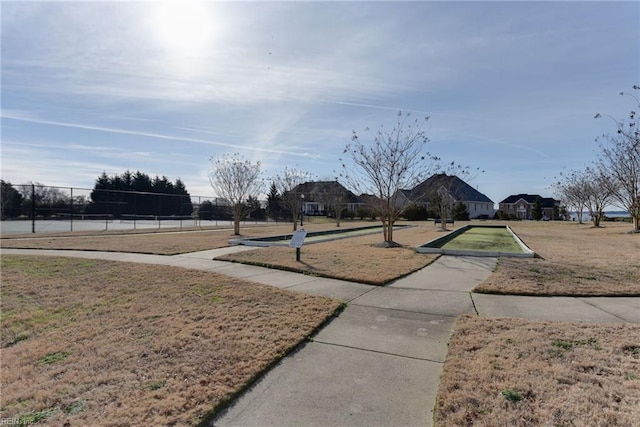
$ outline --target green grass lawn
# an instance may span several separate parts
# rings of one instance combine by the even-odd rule
[[[495,252],[510,252],[523,253],[522,249],[506,228],[495,228],[473,227],[443,245],[442,249],[463,250],[488,251]]]

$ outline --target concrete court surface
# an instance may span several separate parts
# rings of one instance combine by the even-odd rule
[[[350,300],[342,314],[319,332],[313,339],[294,354],[284,359],[215,420],[213,426],[431,426],[438,384],[447,350],[447,343],[457,315],[464,313],[475,313],[468,289],[452,291],[383,287],[370,287],[367,291]],[[484,268],[484,275],[488,276],[492,270]],[[467,288],[476,286],[467,282]]]
[[[520,317],[534,320],[538,319],[597,322],[640,322],[640,298],[613,298],[527,297],[472,294],[471,290],[491,273],[497,262],[494,258],[453,257],[443,256],[429,266],[385,287],[379,287],[211,260],[220,254],[254,248],[232,247],[175,256],[161,256],[96,252],[4,249],[0,253],[69,256],[171,265],[212,271],[295,291],[328,296],[348,302],[347,308],[308,343],[284,359],[259,380],[211,424],[217,426],[336,426],[431,425],[436,392],[447,349],[447,343],[457,316],[464,313],[495,317]]]

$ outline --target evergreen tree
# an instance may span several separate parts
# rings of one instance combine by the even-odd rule
[[[250,196],[246,202],[248,212],[251,219],[256,220],[264,220],[266,217],[266,209],[262,208],[260,202],[257,197]]]
[[[99,176],[90,195],[91,204],[88,208],[88,212],[95,213],[110,214],[120,218],[123,214],[134,215],[172,216],[174,215],[187,216],[194,212],[190,196],[183,182],[178,178],[174,184],[166,176],[151,178],[147,174],[137,171],[133,174],[128,170],[121,175],[108,176],[105,171]]]
[[[403,215],[406,220],[411,221],[423,221],[427,219],[428,215],[426,207],[422,204],[411,204],[405,208]],[[363,213],[359,212],[362,220]]]
[[[269,192],[267,196],[267,201],[266,212],[268,217],[277,220],[282,217],[282,204],[281,206],[282,199],[277,189],[276,183],[272,182]]]
[[[121,179],[123,187],[122,189],[128,191],[133,191],[133,174],[128,170],[123,173]]]
[[[469,220],[469,212],[468,212],[466,204],[460,202],[455,205],[454,206],[452,210],[452,216],[454,220],[459,221],[465,221]]]
[[[174,187],[174,194],[178,195],[177,199],[179,202],[179,214],[185,216],[193,214],[193,206],[190,195],[181,179],[177,177]]]
[[[542,203],[542,199],[538,196],[535,201],[534,204],[532,211],[532,219],[536,220],[537,221],[541,220],[543,216]]]
[[[202,220],[208,220],[210,221],[214,219],[213,217],[214,207],[211,201],[205,200],[207,201],[202,202],[199,207],[199,218]]]
[[[133,187],[132,187],[134,191],[143,192],[151,192],[153,189],[152,183],[150,177],[146,174],[141,173],[140,171],[136,171],[136,172],[133,176]]]
[[[10,182],[5,182],[4,180],[0,180],[1,189],[0,204],[0,215],[1,219],[16,217],[21,214],[21,207],[23,200],[23,196],[14,188]]]

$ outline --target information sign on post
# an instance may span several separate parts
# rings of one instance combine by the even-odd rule
[[[296,261],[300,261],[300,248],[302,247],[305,238],[308,232],[302,228],[296,231],[293,235],[289,244],[289,248],[296,248]]]

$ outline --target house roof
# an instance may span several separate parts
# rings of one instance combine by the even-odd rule
[[[515,195],[511,195],[499,203],[502,204],[513,204],[522,199],[526,202],[533,205],[538,197],[541,199],[542,207],[551,207],[555,206],[556,200],[552,198],[544,198],[539,195],[535,194],[519,194]]]
[[[410,197],[411,201],[420,199],[427,200],[429,195],[443,187],[456,201],[473,202],[489,203],[493,204],[494,202],[484,194],[475,189],[458,177],[454,175],[447,175],[443,173],[441,174],[436,174],[419,184],[411,190]]]
[[[300,193],[305,195],[305,202],[322,202],[322,200],[315,200],[321,198],[323,194],[346,194],[346,203],[356,203],[359,201],[357,196],[342,185],[336,181],[310,181],[296,186],[293,190],[294,193]]]

